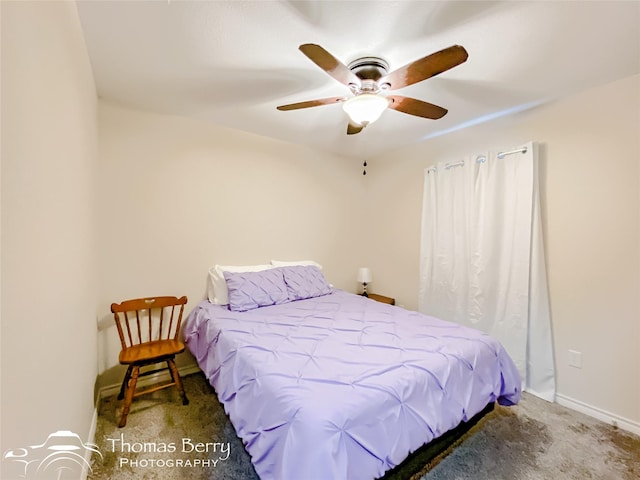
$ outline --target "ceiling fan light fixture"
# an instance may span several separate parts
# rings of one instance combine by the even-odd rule
[[[388,99],[379,95],[364,93],[351,98],[343,103],[343,109],[349,117],[351,121],[359,125],[367,125],[376,121],[388,107],[389,103]]]

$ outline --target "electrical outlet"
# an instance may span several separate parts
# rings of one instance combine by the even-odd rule
[[[582,353],[578,351],[573,350],[569,350],[568,353],[568,365],[577,368],[582,368]]]

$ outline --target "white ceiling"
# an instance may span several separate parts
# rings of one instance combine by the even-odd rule
[[[613,2],[441,1],[331,1],[305,2],[283,1],[157,1],[78,1],[78,8],[100,98],[142,110],[185,116],[352,157],[365,158],[497,116],[524,109],[590,87],[640,73],[640,1]],[[378,56],[388,61],[391,71],[426,55],[455,44],[463,45],[470,55],[467,62],[433,78],[394,92],[443,106],[450,112],[440,120],[427,120],[388,109],[379,120],[357,135],[346,136],[347,117],[338,104],[285,112],[275,110],[277,105],[350,94],[348,88],[330,77],[297,49],[303,43],[318,43],[345,64],[362,56]]]

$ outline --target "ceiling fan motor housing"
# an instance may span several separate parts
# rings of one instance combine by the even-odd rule
[[[361,85],[349,85],[356,92],[378,93],[382,87],[376,83],[379,79],[387,75],[389,67],[387,62],[378,57],[365,57],[354,60],[347,66],[361,81]]]

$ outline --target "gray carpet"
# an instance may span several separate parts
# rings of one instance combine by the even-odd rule
[[[551,404],[526,393],[518,406],[506,408],[498,406],[463,438],[462,442],[446,455],[429,465],[415,477],[421,480],[550,480],[578,480],[591,479],[636,480],[640,477],[640,437],[636,436],[555,404]],[[185,388],[190,401],[189,406],[182,406],[175,389],[166,389],[135,400],[125,428],[117,429],[117,418],[121,404],[114,396],[103,399],[100,404],[96,438],[102,457],[94,457],[90,479],[129,480],[162,479],[254,480],[258,478],[242,445],[211,388],[201,373],[185,377]]]

